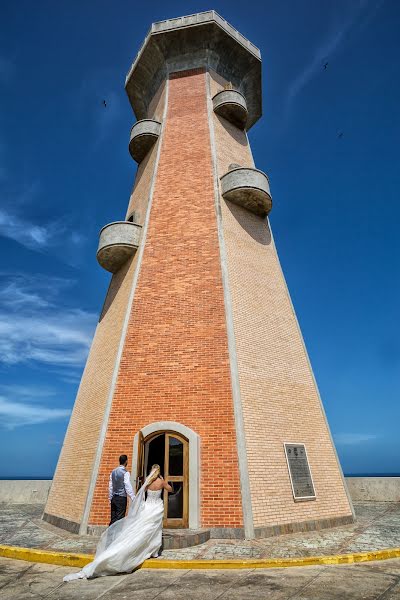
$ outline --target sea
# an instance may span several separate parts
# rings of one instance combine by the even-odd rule
[[[0,480],[12,481],[19,480],[51,480],[53,479],[53,475],[34,476],[30,475],[25,475],[27,476],[0,476]]]
[[[383,473],[375,472],[371,472],[367,473],[345,473],[344,476],[347,477],[400,477],[400,472]],[[49,480],[53,479],[53,475],[47,474],[48,475],[34,476],[30,475],[22,476],[0,476],[0,480]]]

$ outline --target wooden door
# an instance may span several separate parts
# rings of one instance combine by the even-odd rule
[[[188,528],[188,508],[189,446],[188,441],[182,436],[176,433],[170,432],[166,432],[165,438],[164,479],[170,482],[173,488],[173,492],[164,491],[164,520],[163,525],[167,528]]]
[[[135,484],[136,489],[136,493],[138,492],[139,488],[143,485],[144,481],[144,455],[145,447],[143,434],[139,430],[138,448],[137,463],[137,470]]]

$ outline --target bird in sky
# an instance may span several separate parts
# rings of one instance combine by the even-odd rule
[[[338,137],[340,140],[343,136],[343,132],[342,131],[338,133]]]
[[[106,101],[104,99],[103,102],[104,107],[107,107]]]
[[[323,66],[324,70],[326,70],[328,66],[329,63],[327,62],[325,62]]]

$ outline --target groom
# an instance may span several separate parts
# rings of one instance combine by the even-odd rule
[[[133,490],[130,480],[130,474],[126,469],[128,462],[127,455],[124,454],[119,457],[119,466],[111,472],[109,480],[109,498],[111,509],[111,518],[110,525],[119,520],[125,517],[125,515],[127,504],[127,495],[133,500],[135,496]]]

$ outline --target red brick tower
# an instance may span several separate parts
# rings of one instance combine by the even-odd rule
[[[174,492],[165,498],[165,527],[206,528],[216,537],[251,537],[330,526],[353,521],[352,509],[311,368],[278,259],[267,216],[272,204],[267,175],[255,168],[246,132],[261,117],[261,62],[259,50],[213,11],[153,24],[127,77],[126,90],[138,121],[132,128],[129,149],[139,165],[125,220],[112,223],[101,230],[97,261],[113,274],[81,383],[43,518],[76,533],[95,529],[108,521],[107,481],[120,453],[131,455],[132,476],[139,483],[151,465],[157,461],[174,485]]]

